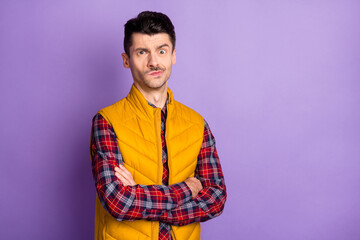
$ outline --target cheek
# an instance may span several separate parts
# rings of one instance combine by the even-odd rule
[[[143,70],[143,64],[142,66],[141,62],[137,61],[133,61],[132,63],[131,61],[131,66],[133,70],[139,72]]]

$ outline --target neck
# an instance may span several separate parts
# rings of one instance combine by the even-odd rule
[[[147,89],[141,88],[135,81],[134,85],[135,83],[136,88],[140,91],[147,101],[159,108],[163,108],[166,102],[167,98],[167,83],[162,87],[158,89]]]

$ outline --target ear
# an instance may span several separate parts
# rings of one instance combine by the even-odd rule
[[[123,62],[123,66],[126,68],[130,68],[129,57],[126,53],[122,53]]]
[[[175,48],[172,53],[172,64],[173,66],[176,62],[176,48]]]

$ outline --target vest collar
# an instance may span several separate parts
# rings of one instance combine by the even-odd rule
[[[155,112],[159,108],[154,108],[148,104],[147,100],[145,98],[142,94],[136,87],[134,84],[133,84],[129,93],[126,98],[130,103],[132,108],[134,109],[137,114],[141,115],[145,115],[147,118],[152,119],[154,116]],[[172,115],[174,108],[174,100],[172,91],[168,87],[167,89],[168,99],[168,103],[167,108],[168,114]]]

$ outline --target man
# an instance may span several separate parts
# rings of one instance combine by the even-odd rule
[[[97,193],[95,224],[95,239],[158,239],[191,240],[200,239],[200,222],[208,220],[221,214],[226,200],[226,191],[223,175],[215,145],[215,140],[206,121],[196,112],[174,100],[172,92],[167,86],[172,66],[176,61],[175,37],[174,26],[165,14],[145,11],[141,13],[135,18],[129,20],[125,25],[123,64],[125,68],[130,68],[134,83],[127,97],[99,111],[93,120],[91,143],[90,149],[92,162],[92,167]]]

